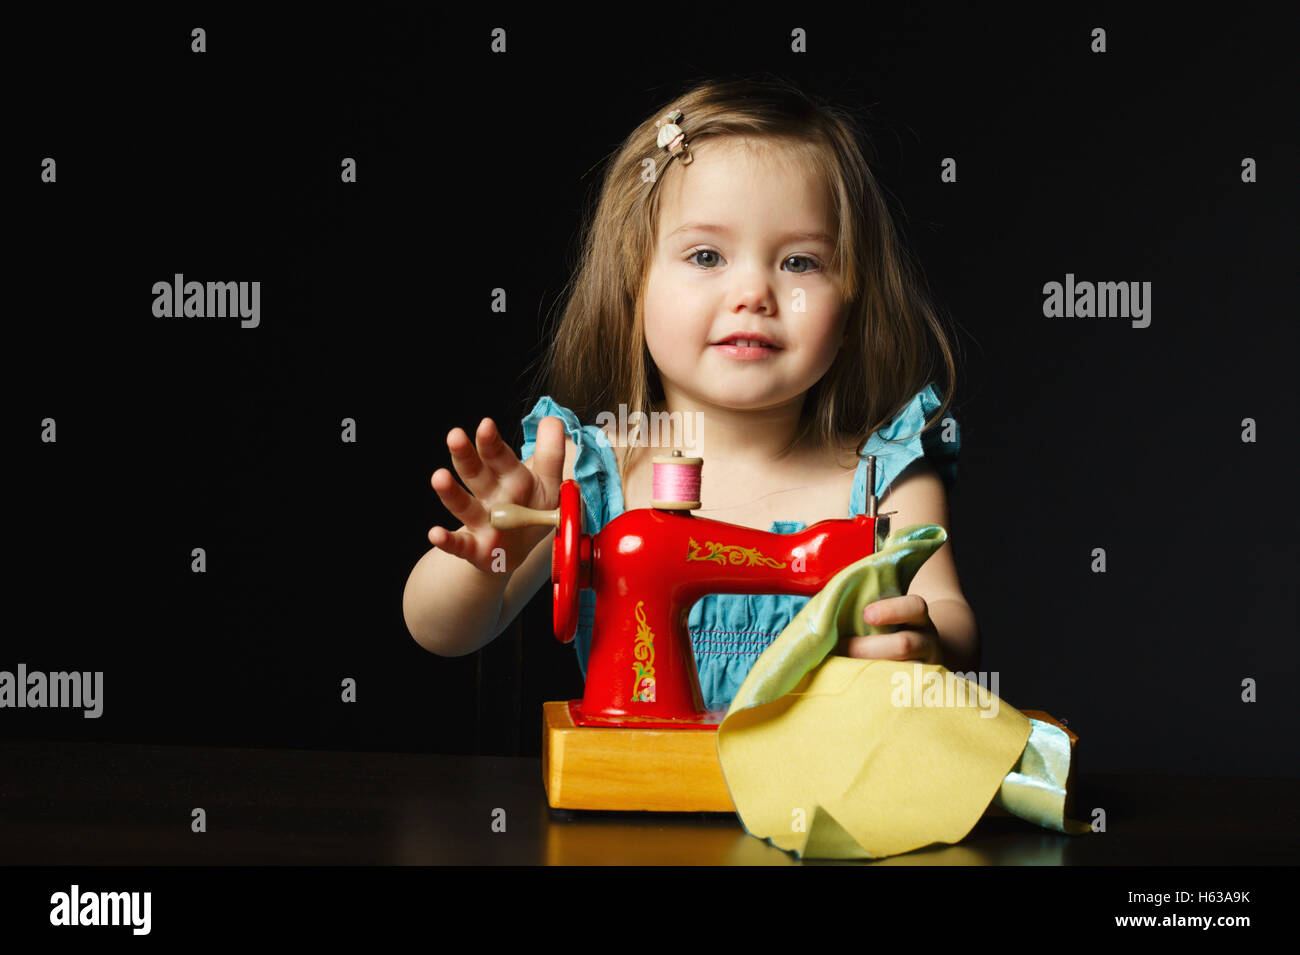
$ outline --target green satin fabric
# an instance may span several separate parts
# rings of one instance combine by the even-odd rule
[[[879,599],[905,594],[921,565],[948,540],[946,531],[938,525],[915,525],[894,531],[877,552],[839,575],[812,599],[755,664],[728,708],[728,715],[781,698],[795,689],[809,672],[821,664],[844,636],[893,632],[894,626],[868,626],[862,616],[866,606]],[[1089,826],[1065,818],[1065,808],[1071,755],[1068,736],[1058,727],[1028,717],[1031,728],[1022,756],[1004,779],[992,802],[1011,814],[1042,827],[1071,834],[1089,831]]]
[[[1005,778],[992,803],[1019,817],[1041,826],[1069,834],[1079,834],[1091,830],[1090,825],[1066,818],[1067,784],[1071,760],[1070,743],[1065,731],[1056,726],[1030,717],[1031,733],[1019,762]]]

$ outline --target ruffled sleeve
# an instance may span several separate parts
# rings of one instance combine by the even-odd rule
[[[957,458],[960,448],[960,434],[956,420],[949,414],[936,426],[921,435],[926,422],[943,403],[932,383],[921,391],[887,425],[876,432],[868,439],[854,479],[851,495],[851,514],[860,514],[865,511],[866,481],[865,455],[874,455],[876,459],[876,496],[881,497],[903,470],[918,458],[925,456],[935,468],[947,488],[951,488],[957,477]]]

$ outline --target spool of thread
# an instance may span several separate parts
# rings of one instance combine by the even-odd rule
[[[700,496],[702,458],[683,456],[681,451],[673,451],[671,455],[660,455],[653,458],[652,497],[651,506],[658,509],[671,510],[691,510],[700,508]]]

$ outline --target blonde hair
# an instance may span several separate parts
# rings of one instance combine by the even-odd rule
[[[794,150],[827,185],[834,216],[835,249],[827,271],[839,284],[846,311],[846,341],[829,370],[806,395],[801,423],[782,455],[809,441],[832,453],[852,442],[860,455],[867,438],[901,411],[933,378],[937,363],[945,375],[942,405],[925,427],[935,426],[950,404],[956,366],[946,332],[894,227],[884,195],[869,166],[870,142],[850,111],[814,101],[783,80],[753,77],[706,82],[658,107],[635,128],[610,159],[596,206],[584,231],[578,267],[566,288],[569,294],[534,384],[585,423],[625,402],[629,418],[639,409],[648,422],[653,403],[663,399],[662,387],[645,343],[642,303],[655,247],[662,180],[680,163],[657,145],[655,121],[674,108],[683,111],[679,124],[693,147],[716,137],[737,136],[774,142]],[[641,174],[647,158],[659,173],[647,183]],[[619,469],[625,480],[633,454],[627,453]]]

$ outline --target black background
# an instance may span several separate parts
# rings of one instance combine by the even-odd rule
[[[602,161],[637,122],[703,77],[773,71],[832,101],[870,108],[880,176],[937,300],[960,329],[961,369],[955,408],[964,439],[950,531],[964,589],[980,621],[983,669],[998,672],[1004,700],[1066,718],[1080,736],[1085,771],[1297,776],[1295,467],[1295,76],[1280,23],[1241,3],[1207,18],[1079,4],[1026,19],[935,5],[872,8],[858,24],[818,10],[739,15],[714,6],[653,6],[610,15],[455,16],[403,7],[234,13],[224,7],[28,17],[9,28],[7,406],[10,458],[10,622],[0,640],[0,669],[104,671],[104,716],[90,721],[75,710],[0,710],[0,737],[458,753],[538,754],[542,701],[581,695],[574,653],[549,636],[549,588],[484,652],[456,660],[433,657],[413,642],[402,619],[401,591],[434,523],[455,526],[428,485],[450,430],[492,416],[517,446],[543,327],[573,265],[583,202],[599,185]],[[197,281],[261,281],[261,327],[244,330],[236,319],[155,319],[151,286],[178,273]],[[1072,272],[1079,281],[1152,282],[1152,324],[1141,330],[1120,319],[1045,319],[1042,286]],[[359,182],[339,182],[342,158],[356,158]],[[340,680],[357,680],[358,703],[340,703]],[[206,548],[207,573],[190,573],[191,548]],[[806,29],[808,54],[789,52],[794,27]],[[193,27],[207,30],[207,53],[189,52]],[[39,181],[44,157],[57,159],[58,183]],[[358,443],[340,442],[341,419],[356,419]],[[939,181],[944,157],[958,161],[958,183]],[[57,444],[39,441],[42,419],[57,420]],[[506,29],[507,53],[490,52],[492,28]],[[1258,162],[1258,183],[1241,182],[1242,158]],[[1108,572],[1091,572],[1092,548],[1106,548]],[[1089,52],[1095,27],[1107,30],[1107,53]],[[1258,702],[1240,702],[1244,678],[1258,682]],[[508,293],[506,314],[489,310],[496,287]],[[1245,417],[1257,421],[1257,443],[1240,441]]]

